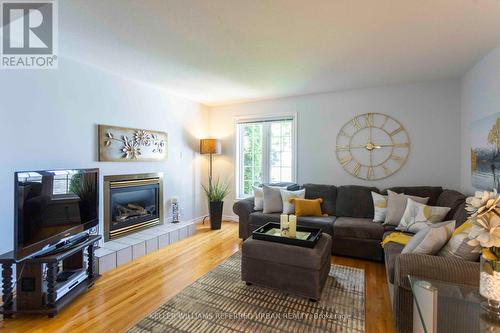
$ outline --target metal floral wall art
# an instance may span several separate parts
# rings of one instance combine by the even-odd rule
[[[127,161],[159,161],[167,159],[167,151],[168,135],[164,132],[104,125],[98,125],[99,141],[99,161],[116,161],[120,162]]]

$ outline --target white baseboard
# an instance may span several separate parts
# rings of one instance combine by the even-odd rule
[[[222,219],[225,221],[238,222],[239,222],[239,217],[236,215],[223,215]]]

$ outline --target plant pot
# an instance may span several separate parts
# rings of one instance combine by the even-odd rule
[[[212,230],[216,230],[221,229],[222,216],[223,208],[223,201],[219,201],[217,202],[210,202],[209,205],[209,211],[211,227]]]
[[[483,303],[483,307],[490,311],[495,313],[500,314],[500,260],[491,260],[486,258],[482,254],[480,265],[480,293],[487,301]]]

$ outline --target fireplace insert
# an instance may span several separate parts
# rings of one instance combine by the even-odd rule
[[[162,189],[163,187],[162,176],[159,172],[154,174],[147,174],[108,176],[104,177],[104,217],[105,231],[104,235],[106,240],[112,239],[153,226],[158,225],[163,223],[163,196]]]

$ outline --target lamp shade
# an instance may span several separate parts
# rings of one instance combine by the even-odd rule
[[[201,139],[200,142],[200,153],[203,154],[220,154],[221,152],[221,144],[220,140],[216,139]]]

